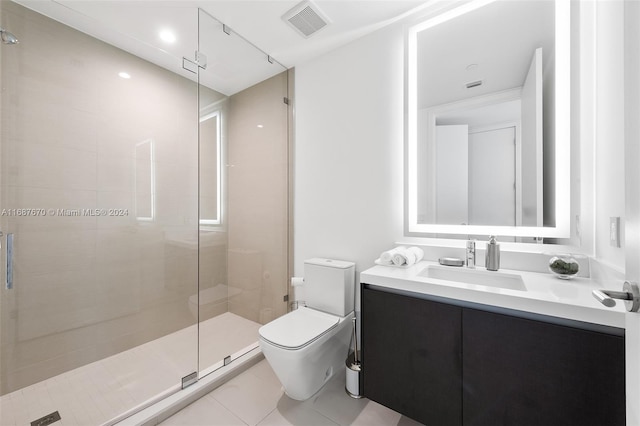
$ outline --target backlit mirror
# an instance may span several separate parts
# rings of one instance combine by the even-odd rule
[[[407,136],[406,151],[407,169],[406,230],[409,235],[431,234],[498,235],[520,237],[568,237],[570,198],[561,188],[569,188],[569,56],[570,2],[541,0],[511,2],[511,1],[471,1],[410,27],[407,42]]]

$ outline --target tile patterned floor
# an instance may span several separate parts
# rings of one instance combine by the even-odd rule
[[[198,327],[194,325],[171,334],[104,359],[73,370],[0,397],[0,426],[25,425],[56,410],[60,413],[62,419],[53,425],[95,426],[103,424],[168,389],[179,386],[180,378],[197,369],[196,343]],[[200,341],[200,357],[204,366],[256,343],[260,325],[231,313],[225,313],[201,323],[200,330],[204,337]],[[225,342],[224,348],[219,342]]]
[[[318,393],[308,400],[303,402],[296,401],[286,396],[278,380],[265,359],[233,379],[159,424],[163,426],[206,426],[285,426],[289,425],[330,426],[363,425],[380,426],[416,426],[418,423],[366,398],[354,399],[348,396],[344,389],[345,373],[337,374]]]

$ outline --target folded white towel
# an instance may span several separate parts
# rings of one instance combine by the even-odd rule
[[[393,254],[392,259],[394,265],[397,266],[402,266],[406,264],[408,264],[409,258],[410,260],[413,256],[412,254],[407,252],[405,247],[398,247],[396,252]]]
[[[423,250],[418,247],[408,247],[400,246],[381,253],[379,260],[380,264],[398,266],[410,266],[421,261],[424,256]]]
[[[396,248],[392,254],[392,261],[393,265],[398,266],[403,266],[405,265],[410,266],[415,264],[422,260],[424,253],[421,248],[415,247],[400,247]]]
[[[416,258],[415,263],[417,263],[421,261],[424,257],[424,252],[421,248],[414,246],[413,246],[405,250],[414,254]]]
[[[384,252],[380,255],[380,262],[387,265],[393,265],[393,256],[398,252],[398,248],[393,248],[395,249],[388,250]]]

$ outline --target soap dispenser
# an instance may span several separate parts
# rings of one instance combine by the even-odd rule
[[[489,242],[488,242],[486,247],[485,262],[485,266],[487,270],[492,271],[497,271],[500,266],[500,248],[495,236],[490,236]]]

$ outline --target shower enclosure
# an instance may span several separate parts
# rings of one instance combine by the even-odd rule
[[[231,362],[257,346],[257,327],[285,313],[289,271],[288,167],[288,71],[205,11],[176,2],[48,2],[23,0],[0,2],[0,26],[19,40],[18,44],[0,43],[1,120],[0,125],[0,425],[26,424],[46,416],[59,415],[66,424],[110,424],[178,390],[193,377],[200,377]],[[174,42],[157,39],[156,30],[174,29]]]

